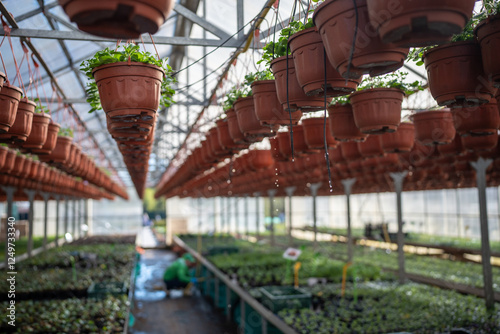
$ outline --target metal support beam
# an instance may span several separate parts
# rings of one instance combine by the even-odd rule
[[[320,181],[319,183],[311,184],[310,186],[310,190],[312,195],[313,203],[313,225],[314,237],[314,241],[313,245],[314,249],[317,249],[318,244],[317,243],[317,195],[318,191],[322,184]]]
[[[275,246],[275,242],[274,223],[274,196],[276,195],[277,191],[276,189],[271,189],[267,191],[269,197],[270,205],[270,214],[271,218],[270,229],[271,242],[271,246]]]
[[[485,159],[481,157],[477,162],[471,162],[471,166],[476,170],[476,177],[479,200],[480,216],[481,242],[481,251],[483,270],[483,275],[484,289],[486,308],[489,310],[494,310],[494,295],[492,275],[491,256],[491,251],[489,239],[489,234],[487,210],[486,185],[486,170],[493,161],[490,159]]]
[[[289,222],[288,224],[288,228],[289,246],[293,246],[293,241],[292,232],[293,228],[292,219],[293,215],[292,204],[292,198],[294,191],[295,193],[296,187],[294,186],[290,186],[292,187],[286,187],[285,190],[286,195],[287,193],[289,203],[288,208],[288,218]]]
[[[245,194],[244,197],[244,207],[245,225],[245,234],[248,238],[249,234],[249,220],[248,203],[248,194]]]
[[[352,178],[350,179],[345,179],[341,181],[343,185],[346,196],[347,231],[347,235],[348,257],[348,262],[352,262],[353,258],[353,242],[352,237],[351,220],[350,197],[352,191],[352,187],[356,181],[356,178]]]
[[[28,245],[27,250],[28,258],[31,258],[32,254],[33,246],[33,234],[34,206],[34,199],[36,192],[35,190],[25,190],[25,192],[28,196],[29,203],[28,222],[29,226],[28,235]]]
[[[44,232],[43,245],[43,249],[45,252],[47,245],[47,238],[48,218],[48,203],[50,196],[50,194],[46,193],[42,193],[42,195],[44,202]]]
[[[59,245],[59,241],[58,243],[59,238],[59,234],[60,210],[60,205],[59,207],[60,201],[60,195],[54,195],[54,197],[56,201],[56,220],[55,239],[55,244],[57,248]]]
[[[402,217],[402,204],[401,195],[403,188],[403,181],[408,173],[406,170],[402,172],[394,173],[390,173],[390,175],[393,180],[395,188],[396,193],[397,205],[397,212],[398,230],[397,234],[398,254],[398,267],[399,283],[401,284],[405,283],[406,279],[405,265],[404,244],[403,222]]]
[[[260,237],[260,205],[259,207],[260,195],[262,195],[258,192],[257,191],[254,195],[256,202],[256,235],[257,241]]]
[[[226,211],[227,217],[227,234],[229,235],[231,232],[231,223],[230,206],[230,197],[227,197],[226,200],[226,205],[227,213]]]
[[[8,261],[9,255],[8,257],[9,249],[9,234],[7,233],[8,229],[7,230],[8,224],[8,219],[13,216],[13,205],[14,199],[13,201],[15,190],[16,192],[16,188],[12,187],[8,187],[4,186],[6,187],[1,187],[4,192],[6,193],[7,197],[7,214],[6,231],[5,238],[6,236],[5,243],[5,259],[4,257],[5,268],[8,268]]]

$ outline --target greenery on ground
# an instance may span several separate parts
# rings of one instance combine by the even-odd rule
[[[15,244],[16,256],[19,256],[23,254],[27,253],[28,243],[28,237],[21,237],[20,239],[16,240]],[[33,249],[35,249],[43,246],[43,237],[33,237]],[[0,253],[0,262],[3,262],[5,258],[5,252],[3,251],[1,252]],[[47,240],[47,244],[55,240],[55,236],[48,236]],[[3,242],[0,242],[0,249],[3,250],[5,249],[5,241],[1,241]]]

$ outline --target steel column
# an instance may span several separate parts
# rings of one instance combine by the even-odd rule
[[[59,245],[58,238],[59,240],[59,230],[60,212],[60,206],[59,208],[60,200],[60,195],[54,195],[56,202],[56,221],[55,240],[55,244],[57,248]]]
[[[295,185],[290,187],[286,187],[285,190],[286,195],[287,193],[289,203],[288,208],[289,206],[288,215],[289,220],[288,229],[289,245],[291,246],[293,245],[292,228],[293,230],[292,217],[292,198],[293,194],[296,189]]]
[[[239,225],[240,227],[239,220],[239,202],[238,197],[235,197],[234,199],[235,211],[234,209],[235,223],[235,233],[238,234],[239,232]]]
[[[248,203],[248,194],[245,194],[244,197],[244,207],[245,225],[245,234],[248,238],[249,234],[249,220]]]
[[[44,202],[44,232],[43,245],[43,249],[46,250],[47,244],[47,237],[48,217],[48,201],[50,197],[50,194],[46,193],[42,193],[42,195]]]
[[[274,223],[274,197],[277,192],[277,190],[275,189],[270,189],[272,190],[268,190],[268,194],[270,202],[270,213],[271,219],[270,228],[271,242],[271,246],[275,246],[275,242]]]
[[[402,216],[402,204],[401,195],[403,187],[403,181],[408,173],[406,170],[402,172],[394,173],[390,173],[390,175],[393,180],[396,192],[397,206],[397,212],[398,230],[397,234],[398,254],[398,267],[399,283],[401,284],[405,283],[406,279],[405,266],[404,243],[403,223]]]
[[[494,309],[494,296],[491,261],[491,251],[489,239],[489,233],[487,211],[486,184],[486,170],[493,160],[489,159],[485,159],[481,157],[477,162],[471,162],[472,167],[476,170],[476,177],[479,200],[480,216],[481,240],[481,251],[483,270],[484,291],[486,307],[489,311]]]
[[[348,262],[352,262],[353,258],[353,245],[352,238],[351,221],[350,198],[351,193],[352,191],[352,187],[356,181],[356,178],[352,178],[350,179],[346,179],[341,181],[343,185],[345,194],[346,194],[347,226],[347,234],[348,258]]]
[[[313,246],[315,250],[318,246],[317,241],[317,194],[318,190],[321,186],[321,182],[313,184],[310,185],[310,190],[312,195],[313,203],[313,224],[314,238],[314,242]]]
[[[257,241],[260,237],[260,204],[259,206],[260,193],[258,192],[254,193],[254,194],[256,201],[256,235]]]
[[[29,226],[28,237],[28,245],[27,250],[28,258],[31,258],[32,254],[33,246],[33,229],[34,209],[34,199],[36,192],[35,190],[25,190],[25,192],[28,196],[29,203],[28,222]]]
[[[64,227],[64,234],[65,238],[68,232],[69,224],[69,219],[68,215],[69,211],[69,200],[68,196],[63,196],[65,208]],[[65,239],[65,243],[66,241],[67,243],[67,239]]]
[[[76,209],[75,198],[73,198],[72,201],[72,208],[73,212],[72,221],[72,230],[73,240],[76,240]]]

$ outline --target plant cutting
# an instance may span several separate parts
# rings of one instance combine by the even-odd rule
[[[313,20],[321,36],[326,52],[331,63],[344,78],[359,78],[364,74],[376,76],[391,72],[401,68],[410,49],[397,47],[396,45],[383,43],[370,22],[367,4],[367,0],[327,0],[315,9]]]
[[[276,86],[273,74],[270,70],[265,70],[254,74],[250,74],[255,76],[255,80],[251,84],[252,94],[254,99],[255,111],[257,118],[263,126],[267,126],[272,127],[276,125],[296,125],[302,116],[302,112],[298,110],[292,113],[285,112],[283,107],[278,98],[276,90]]]
[[[452,2],[440,0],[421,0],[417,2],[410,0],[399,0],[397,4],[382,0],[367,0],[368,9],[370,21],[375,30],[379,33],[381,40],[385,43],[393,43],[399,46],[406,47],[415,47],[440,44],[450,40],[453,35],[460,33],[472,15],[476,0],[472,0],[456,1]]]
[[[298,110],[304,112],[317,111],[324,108],[324,99],[318,96],[307,96],[302,89],[297,79],[294,62],[288,47],[288,39],[290,30],[284,33],[282,29],[277,43],[270,42],[264,46],[264,54],[258,64],[264,62],[270,67],[275,79],[277,96],[285,111],[293,113]]]
[[[405,82],[407,75],[405,72],[396,72],[382,76],[366,78],[358,88],[357,92],[351,94],[350,98],[352,105],[354,118],[356,125],[362,133],[375,134],[379,134],[396,131],[401,119],[401,109],[403,98],[423,89],[421,83],[417,81],[410,83]]]
[[[300,21],[294,21],[290,23],[288,27],[282,30],[284,35],[291,35],[288,42],[290,47],[295,66],[297,79],[304,92],[308,95],[315,95],[324,96],[326,90],[327,97],[333,97],[345,95],[355,91],[361,80],[348,79],[344,79],[325,57],[326,55],[321,37],[313,23],[310,17],[305,24]]]
[[[493,0],[482,0],[485,8],[485,18],[480,21],[474,31],[474,33],[479,43],[481,50],[483,69],[489,80],[493,82],[493,86],[500,89],[500,66],[497,61],[500,50],[500,45],[499,41],[500,35],[500,2]]]
[[[146,33],[154,34],[165,21],[173,7],[174,1],[170,0],[145,0],[141,1],[119,0],[93,1],[79,0],[59,0],[59,3],[69,17],[71,21],[77,24],[79,29],[91,34],[104,37],[111,37],[115,39],[135,39],[139,38],[141,34]]]
[[[141,51],[138,45],[129,44],[121,47],[121,49],[114,50],[107,48],[96,53],[94,57],[83,62],[80,67],[89,79],[96,80],[88,84],[87,93],[88,97],[87,101],[91,106],[90,113],[102,108],[112,120],[131,119],[152,120],[159,106],[168,107],[173,103],[172,97],[175,92],[171,86],[176,80],[171,76],[172,72],[171,66],[166,63],[166,59],[160,60],[148,52]]]

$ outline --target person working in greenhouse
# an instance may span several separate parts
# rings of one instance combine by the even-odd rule
[[[170,290],[177,289],[186,289],[191,283],[195,284],[198,280],[194,277],[191,277],[189,270],[195,266],[196,262],[194,258],[191,254],[187,253],[181,257],[176,260],[172,265],[167,268],[164,274],[163,278],[166,286],[167,292],[167,298],[170,294]]]

